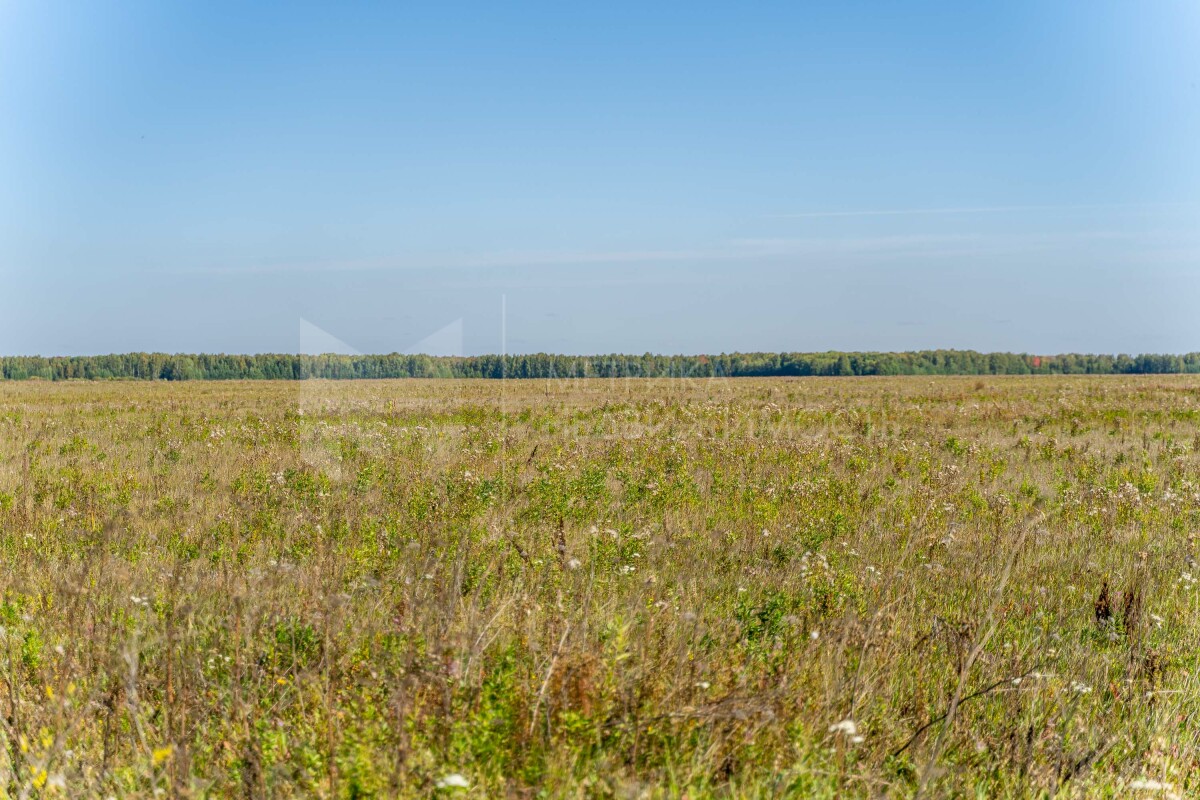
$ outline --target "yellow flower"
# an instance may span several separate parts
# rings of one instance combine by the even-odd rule
[[[173,749],[171,745],[168,745],[154,750],[152,756],[152,761],[155,766],[159,765],[168,759],[172,754]]]

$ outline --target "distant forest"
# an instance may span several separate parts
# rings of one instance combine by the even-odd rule
[[[691,356],[633,355],[568,356],[547,354],[457,357],[394,354],[382,355],[205,355],[146,353],[59,357],[22,356],[0,357],[0,378],[7,380],[217,380],[240,379],[296,380],[309,379],[460,378],[510,379],[600,377],[694,377],[1057,374],[1141,374],[1200,373],[1200,352],[1183,355],[1092,355],[1088,354],[1038,355],[948,350],[907,352],[741,353]]]

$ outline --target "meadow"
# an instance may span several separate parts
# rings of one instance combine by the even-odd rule
[[[7,797],[460,797],[464,798],[1171,797],[1200,792],[1200,616],[1196,535],[1200,530],[1200,376],[987,377],[863,378],[121,382],[0,382],[0,793]]]

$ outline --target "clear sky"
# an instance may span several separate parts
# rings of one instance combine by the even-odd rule
[[[702,3],[65,3],[0,1],[0,353],[53,355],[148,350],[250,352],[274,351],[597,352],[962,348],[1040,352],[1176,352],[1200,350],[1200,7],[1192,0]]]

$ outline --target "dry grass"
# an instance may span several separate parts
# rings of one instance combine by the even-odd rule
[[[0,384],[0,790],[8,796],[485,797],[739,797],[1184,795],[1197,790],[1197,569],[1191,566],[1200,510],[1200,379],[1184,377],[667,380],[663,381],[106,384]],[[470,788],[445,785],[457,773]]]

